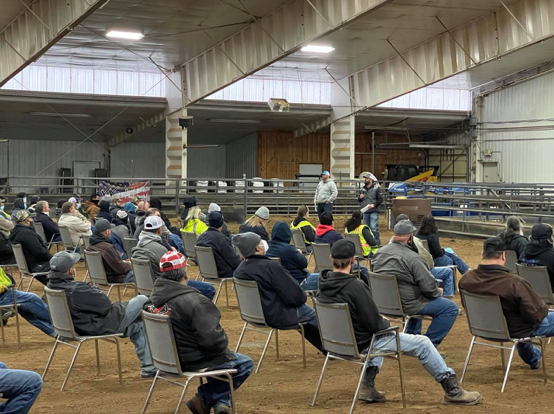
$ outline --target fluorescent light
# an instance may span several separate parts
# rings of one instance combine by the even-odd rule
[[[111,30],[106,35],[107,37],[120,38],[122,39],[137,40],[141,39],[144,35],[142,33],[136,32],[130,32]]]
[[[305,52],[322,53],[328,53],[334,50],[335,50],[335,48],[331,46],[317,45],[308,45],[301,48],[301,51]]]
[[[260,124],[261,122],[262,121],[258,120],[238,119],[209,119],[209,122],[214,123],[226,123],[245,124]]]
[[[87,118],[91,117],[91,114],[67,113],[45,112],[31,112],[28,114],[35,116],[55,117],[74,118]]]

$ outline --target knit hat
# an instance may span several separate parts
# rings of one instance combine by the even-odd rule
[[[24,198],[28,195],[27,194],[26,192],[21,192],[17,194],[16,197],[17,198]]]
[[[246,258],[254,255],[256,251],[256,247],[260,244],[261,239],[260,235],[250,232],[245,233],[239,234],[233,237],[233,242],[238,248],[242,255]]]
[[[154,230],[162,227],[163,226],[163,222],[161,218],[158,216],[152,215],[148,217],[147,217],[144,222],[144,229],[150,230]]]
[[[99,218],[97,218],[96,221],[95,225],[94,234],[99,235],[100,235],[106,231],[106,230],[111,229],[111,225],[109,221],[105,219]]]
[[[210,203],[209,207],[208,208],[208,214],[214,211],[221,211],[221,209],[219,205],[215,203]]]
[[[224,219],[222,213],[219,211],[214,211],[208,214],[208,223],[210,227],[218,228],[222,227],[224,223]]]
[[[16,222],[21,223],[25,221],[30,215],[29,211],[25,210],[21,210],[16,213],[15,218]]]
[[[161,257],[160,262],[160,271],[164,272],[174,270],[181,268],[186,267],[186,259],[184,255],[177,251],[168,251]]]
[[[116,214],[118,218],[122,219],[126,219],[124,218],[128,217],[128,213],[124,210],[118,210]]]
[[[188,209],[197,205],[196,198],[193,196],[189,196],[184,199],[184,207]]]
[[[264,206],[261,206],[255,213],[255,215],[262,219],[267,220],[269,219],[269,215],[270,215],[268,208]]]
[[[75,264],[80,260],[80,255],[77,253],[71,253],[64,251],[57,253],[51,258],[49,262],[51,270],[60,272],[65,273],[69,271],[73,266]]]

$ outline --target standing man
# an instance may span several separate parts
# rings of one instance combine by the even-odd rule
[[[337,197],[338,193],[337,187],[333,180],[330,179],[330,175],[328,171],[322,171],[322,180],[318,184],[314,197],[314,203],[317,207],[317,212],[319,217],[324,211],[332,212],[333,203]]]
[[[358,198],[361,210],[367,208],[363,213],[363,222],[370,227],[376,241],[380,246],[379,221],[379,206],[383,203],[383,198],[381,194],[380,187],[377,179],[371,172],[363,172],[362,176],[364,180],[364,185],[361,189]]]

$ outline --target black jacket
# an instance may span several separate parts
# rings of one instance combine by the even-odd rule
[[[108,220],[111,223],[113,220],[113,216],[110,212],[110,202],[106,200],[103,200],[99,202],[99,206],[100,210],[97,214],[96,219],[101,218]]]
[[[8,237],[5,236],[3,232],[0,232],[0,265],[10,265],[16,263],[12,248],[10,243]]]
[[[259,235],[263,240],[268,241],[270,240],[269,236],[265,228],[260,226],[250,226],[244,223],[240,225],[238,234],[239,233],[240,234],[251,232]]]
[[[307,269],[307,260],[305,256],[297,251],[295,247],[289,243],[292,238],[292,233],[288,225],[282,221],[277,221],[272,230],[272,238],[269,244],[269,249],[266,254],[272,257],[280,257],[282,265],[299,284],[306,278],[309,273]]]
[[[506,249],[515,251],[518,258],[522,255],[529,241],[525,236],[518,234],[514,234],[507,238],[505,232],[502,232],[497,235],[504,241]]]
[[[194,371],[217,366],[237,358],[228,348],[228,338],[220,323],[221,315],[218,309],[213,303],[194,288],[163,278],[157,278],[150,299],[151,305],[147,303],[144,308],[152,313],[169,314],[172,326],[182,371]]]
[[[212,247],[216,263],[218,274],[220,278],[229,278],[233,277],[233,273],[241,262],[240,258],[236,253],[229,239],[219,231],[213,227],[209,227],[207,231],[200,235],[197,240],[197,246]]]
[[[519,260],[520,263],[531,265],[542,266],[546,266],[547,268],[550,280],[553,289],[554,291],[554,252],[552,246],[541,245],[531,242],[525,246],[524,251]]]
[[[354,275],[324,270],[320,276],[319,281],[319,289],[317,295],[318,300],[325,303],[347,303],[350,311],[359,351],[361,352],[368,348],[373,334],[390,326],[390,322],[381,316],[372,296],[368,286],[364,283],[358,280]]]
[[[50,216],[44,213],[37,213],[36,218],[35,216],[34,221],[42,223],[44,230],[45,235],[48,242],[52,239],[53,236],[59,235],[59,230],[58,225],[54,222]]]
[[[40,236],[35,232],[33,228],[18,223],[10,233],[10,242],[13,244],[21,244],[25,258],[30,272],[41,272],[50,270],[49,262],[52,256]]]
[[[126,304],[119,301],[112,303],[103,291],[91,283],[79,282],[75,282],[73,276],[58,272],[51,271],[48,276],[48,287],[52,289],[61,290],[65,291],[71,316],[76,332],[81,335],[102,335],[118,333],[118,329],[125,315]]]
[[[282,329],[286,329],[297,326],[299,322],[297,308],[306,303],[307,298],[304,292],[289,272],[277,263],[262,255],[254,255],[249,257],[241,263],[234,273],[234,278],[257,281],[266,323],[273,328]]]
[[[172,225],[169,219],[166,214],[162,211],[162,203],[160,198],[156,197],[151,197],[150,200],[150,204],[151,208],[155,208],[159,210],[160,214],[160,216],[165,225],[170,232],[179,236],[180,238],[180,230],[176,227]]]
[[[442,257],[445,253],[440,244],[439,236],[435,234],[423,235],[419,234],[415,235],[421,240],[425,240],[428,242],[429,250],[434,260],[435,259]]]

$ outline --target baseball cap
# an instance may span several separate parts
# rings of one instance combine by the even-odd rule
[[[328,171],[326,170],[324,170],[321,175],[330,175]]]
[[[80,260],[80,255],[77,253],[70,253],[66,251],[62,251],[57,253],[51,258],[49,262],[51,270],[57,271],[63,273],[68,272],[73,266],[75,264]]]
[[[351,258],[355,256],[356,250],[354,243],[348,240],[343,239],[338,241],[334,243],[331,249],[331,254],[332,258],[339,259],[347,259]]]
[[[16,213],[15,218],[16,222],[20,223],[25,221],[30,215],[29,211],[25,210],[21,210]]]
[[[497,237],[492,237],[487,239],[486,239],[483,244],[483,252],[486,253],[498,252],[502,252],[506,250],[504,241],[501,238]]]
[[[553,232],[553,231],[552,227],[546,224],[537,224],[533,226],[531,233],[531,237],[533,240],[537,240],[548,239],[552,238]]]
[[[163,226],[163,222],[161,218],[160,217],[155,215],[150,215],[152,216],[147,217],[144,222],[144,228],[148,230],[152,230],[160,228]]]
[[[78,201],[76,197],[70,197],[68,201],[69,202],[73,203],[77,203]]]
[[[109,229],[111,229],[111,225],[109,221],[105,219],[99,218],[101,219],[96,219],[94,233],[98,235],[100,235],[104,232]]]
[[[411,221],[407,220],[400,220],[394,227],[394,235],[400,235],[398,236],[411,234],[417,230],[414,226]]]
[[[186,267],[186,260],[184,255],[177,251],[168,251],[161,257],[160,262],[160,271],[164,272]]]

